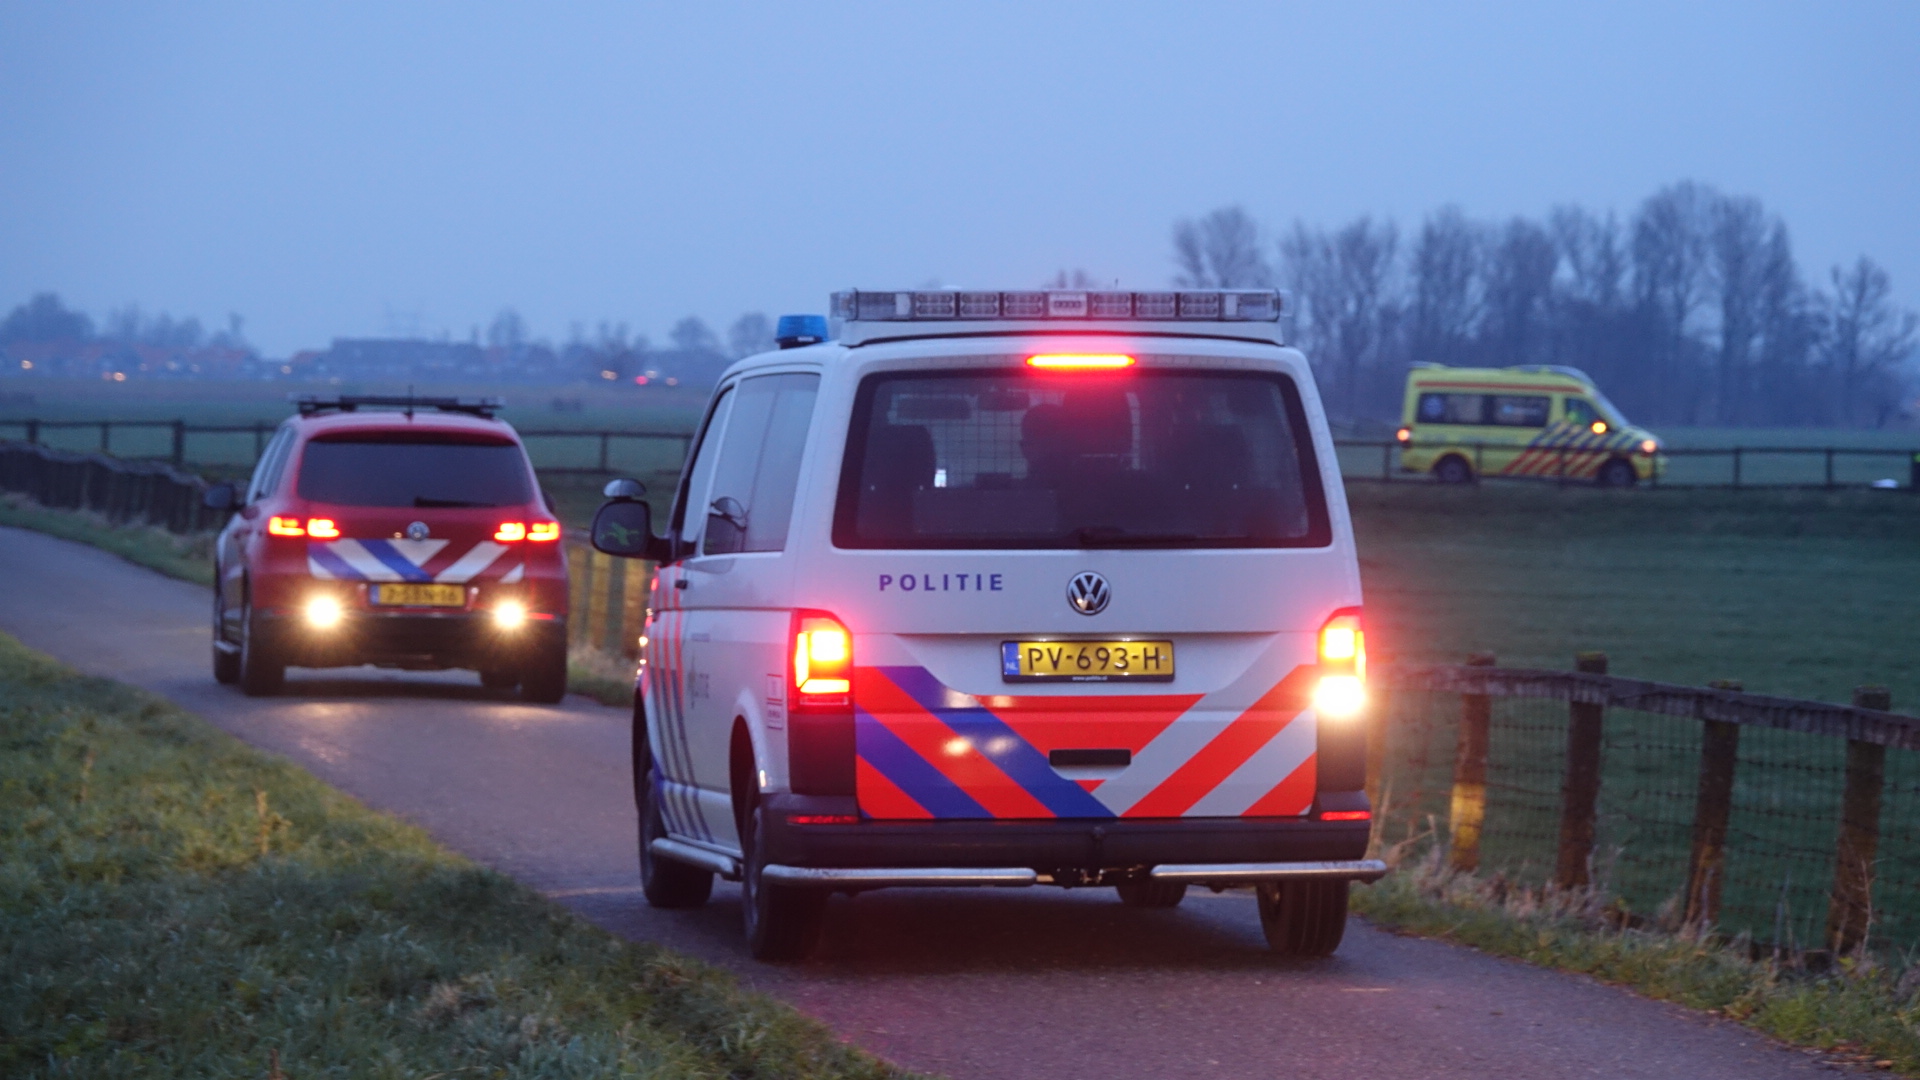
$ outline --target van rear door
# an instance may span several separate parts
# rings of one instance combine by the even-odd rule
[[[1287,371],[1198,367],[1192,358],[1144,357],[1129,371],[1039,373],[999,357],[945,370],[871,374],[859,386],[833,526],[835,555],[809,594],[844,617],[855,633],[854,715],[859,806],[871,818],[1136,818],[1292,816],[1308,812],[1315,792],[1314,633],[1332,611],[1358,603],[1357,576],[1337,485],[1332,498],[1299,380]]]

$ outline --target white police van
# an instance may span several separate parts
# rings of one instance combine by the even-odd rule
[[[1326,955],[1342,940],[1350,881],[1374,879],[1364,758],[1365,658],[1358,565],[1334,450],[1306,359],[1281,341],[1283,295],[1270,291],[1096,292],[855,292],[835,294],[836,339],[820,316],[782,319],[780,350],[737,362],[716,387],[660,538],[636,481],[614,481],[592,531],[601,551],[658,560],[635,699],[634,769],[645,896],[658,907],[704,904],[716,874],[741,882],[750,951],[761,959],[798,959],[814,947],[829,894],[895,886],[1111,886],[1131,906],[1173,907],[1190,886],[1254,885],[1268,942],[1283,953]]]

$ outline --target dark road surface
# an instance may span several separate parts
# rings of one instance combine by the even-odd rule
[[[286,697],[253,700],[212,682],[208,664],[209,594],[87,547],[24,531],[0,528],[0,629],[78,668],[154,690],[252,744],[286,756],[364,801],[419,823],[453,848],[526,881],[615,933],[662,943],[724,966],[827,1023],[847,1038],[907,1067],[966,1078],[1549,1078],[1769,1078],[1830,1074],[1827,1068],[1738,1027],[1588,981],[1352,923],[1342,950],[1328,961],[1283,962],[1266,952],[1251,895],[1197,893],[1173,912],[1124,909],[1109,890],[891,891],[832,901],[826,950],[808,965],[770,968],[744,956],[735,888],[722,884],[703,910],[656,913],[638,892],[626,713],[573,697],[562,707],[529,706],[480,689],[471,674],[293,672]]]

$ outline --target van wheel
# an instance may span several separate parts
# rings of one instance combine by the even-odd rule
[[[1121,902],[1126,906],[1138,908],[1173,908],[1181,903],[1188,889],[1188,883],[1159,881],[1148,878],[1118,883],[1115,887]]]
[[[1596,474],[1596,482],[1600,487],[1627,488],[1634,486],[1638,478],[1633,466],[1626,461],[1616,458],[1605,462]]]
[[[1475,477],[1473,470],[1465,459],[1457,455],[1448,455],[1440,460],[1433,468],[1433,475],[1439,482],[1449,484],[1464,484],[1471,483]]]
[[[556,704],[564,699],[567,689],[567,647],[564,637],[555,636],[554,640],[538,643],[526,658],[519,674],[521,699],[531,703]]]
[[[242,617],[242,637],[238,659],[239,669],[239,683],[243,693],[249,696],[264,696],[278,693],[284,688],[286,663],[265,627],[257,623],[250,596],[243,602]]]
[[[705,905],[713,888],[714,873],[681,862],[656,856],[651,851],[651,841],[667,836],[659,800],[659,795],[650,766],[636,780],[642,790],[641,799],[639,856],[643,893],[650,907],[666,909],[684,909]],[[643,728],[635,759],[647,752]]]
[[[743,838],[745,861],[741,883],[743,915],[749,951],[754,958],[765,961],[795,961],[805,959],[819,943],[824,923],[824,912],[828,893],[824,890],[792,887],[767,882],[761,877],[766,864],[763,845],[765,809],[757,801],[746,818],[748,827]]]
[[[1346,922],[1350,882],[1305,880],[1260,883],[1256,889],[1262,927],[1271,948],[1279,954],[1302,957],[1322,957],[1332,954],[1342,942]]]

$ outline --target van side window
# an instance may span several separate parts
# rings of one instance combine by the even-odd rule
[[[697,503],[703,510],[706,505],[706,494],[712,478],[720,439],[733,403],[733,388],[727,387],[717,398],[706,420],[685,477],[678,493],[671,519],[671,534],[676,540],[676,553],[692,547],[697,541],[706,518],[705,512],[689,513],[689,507]]]
[[[246,503],[253,503],[272,494],[276,487],[293,439],[293,430],[283,428],[269,444],[257,466],[250,482]]]
[[[1491,403],[1489,423],[1499,426],[1528,427],[1543,427],[1547,424],[1551,398],[1544,396],[1493,395],[1490,399]]]
[[[739,384],[728,428],[722,440],[711,489],[702,552],[709,555],[783,550],[796,496],[801,456],[807,437],[819,383],[818,375],[795,373],[748,378]]]
[[[1486,394],[1424,393],[1419,398],[1416,414],[1417,420],[1422,423],[1441,424],[1482,425],[1488,422],[1485,418]]]
[[[1563,400],[1563,419],[1568,423],[1584,427],[1590,426],[1599,419],[1594,407],[1582,398],[1568,397]]]

